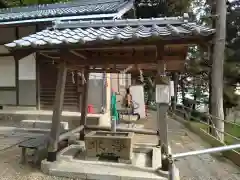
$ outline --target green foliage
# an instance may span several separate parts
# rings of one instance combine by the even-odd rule
[[[185,93],[191,94],[196,103],[193,107],[193,109],[196,109],[199,105],[208,103],[208,95],[205,93],[208,92],[208,81],[209,69],[210,71],[209,65],[206,59],[207,59],[206,54],[201,48],[197,46],[194,46],[189,48],[189,52],[187,58],[187,62],[186,67],[187,73],[183,73],[185,74],[181,76],[186,78],[183,82],[185,87]]]
[[[179,1],[173,0],[135,0],[135,2],[136,14],[137,18],[146,18],[168,16],[182,16],[184,12],[188,12],[188,11],[193,0],[177,0]],[[144,88],[148,95],[147,96],[148,102],[150,102],[154,100],[154,86],[151,82],[155,81],[153,76],[151,77],[145,77],[145,79],[146,79]],[[148,80],[151,79],[150,81]]]
[[[235,94],[236,85],[240,80],[240,49],[239,51],[240,43],[240,38],[239,34],[240,28],[240,17],[238,13],[240,10],[235,9],[237,8],[235,7],[240,5],[240,0],[236,0],[231,3],[229,3],[228,9],[229,13],[227,17],[227,22],[226,26],[227,30],[226,45],[226,55],[224,69],[224,80],[225,84],[224,89],[224,104],[225,108],[230,108],[238,105],[239,100],[239,96]]]
[[[182,13],[188,12],[188,10],[190,7],[192,0],[177,0],[179,1],[173,0],[164,0],[166,1],[160,0],[136,0],[135,3],[136,9],[136,13],[138,18],[160,17],[163,16],[180,16],[184,14]]]
[[[207,116],[203,113],[200,112],[196,110],[193,110],[191,113],[191,119],[189,120],[196,121],[200,121],[198,120],[202,121],[207,122]]]
[[[236,0],[229,3],[228,10],[227,22],[226,29],[227,27],[226,50],[226,55],[224,67],[224,108],[231,108],[238,105],[239,101],[239,96],[235,95],[235,90],[237,82],[240,82],[240,49],[239,51],[240,43],[240,35],[238,34],[240,31],[240,17],[239,15],[240,9],[235,8],[240,6],[240,0]],[[192,78],[192,81],[186,83],[185,86],[189,89],[195,89],[191,93],[196,99],[203,102],[207,102],[207,96],[202,93],[208,91],[208,82],[211,66],[210,62],[208,60],[207,54],[202,51],[197,47],[191,47],[190,50],[187,63],[187,76]],[[206,3],[200,0],[194,0],[196,12],[200,15],[199,19],[199,23],[211,25],[211,18],[209,18],[210,12],[209,4],[204,4]],[[206,48],[204,51],[206,52]]]

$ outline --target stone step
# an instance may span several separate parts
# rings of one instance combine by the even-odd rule
[[[46,120],[51,121],[52,119],[52,111],[46,110],[39,110],[41,111],[35,110],[15,110],[9,109],[11,110],[0,110],[0,116],[3,116],[5,121],[8,123],[8,126],[16,126],[20,127],[20,122],[23,120]],[[87,117],[87,122],[86,120],[87,125],[95,125],[106,126],[110,126],[110,117],[107,112],[106,114],[88,114]],[[69,126],[69,130],[70,129],[76,128],[78,126],[79,126],[81,114],[82,113],[76,112],[63,111],[61,118],[62,123],[63,122],[68,122]]]
[[[20,124],[20,127],[23,128],[29,128],[44,129],[51,129],[51,127],[52,121],[50,120],[22,120]],[[63,130],[67,130],[69,129],[69,125],[68,122],[60,122],[60,129]]]
[[[103,180],[167,180],[167,178],[163,177],[158,174],[153,170],[142,168],[135,167],[131,165],[111,163],[107,162],[96,162],[80,160],[66,161],[61,161],[53,163],[50,163],[45,160],[44,160],[41,167],[43,172],[53,176],[65,177],[84,180],[86,179]]]

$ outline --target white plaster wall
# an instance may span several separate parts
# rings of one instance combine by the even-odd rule
[[[10,57],[0,57],[0,87],[8,86],[9,87],[15,87],[16,84],[15,79],[15,61],[13,57],[9,56]]]
[[[127,74],[127,85],[128,87],[131,86],[131,74]]]
[[[110,79],[111,83],[111,88],[118,92],[119,92],[119,87],[118,74],[115,73],[111,73],[110,76],[111,81]]]
[[[112,87],[111,80],[111,76],[108,72],[106,75],[107,86],[106,89],[106,108],[107,112],[110,112],[111,102],[111,85]]]
[[[0,91],[0,105],[16,105],[16,91]]]
[[[36,64],[35,53],[28,55],[20,60],[19,61],[19,104],[22,105],[36,105]]]
[[[4,45],[0,45],[0,53],[9,53],[9,51]]]
[[[107,86],[106,89],[106,111],[104,115],[100,118],[99,123],[100,126],[105,126],[110,127],[111,123],[110,112],[111,103],[110,105],[111,101],[111,76],[108,72],[106,75]]]
[[[36,66],[35,53],[32,54],[20,60],[19,61],[19,80],[36,80]]]
[[[103,73],[90,73],[89,75],[89,79],[91,80],[94,79],[92,80],[97,79],[103,79]]]

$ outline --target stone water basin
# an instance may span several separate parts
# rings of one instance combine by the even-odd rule
[[[132,166],[144,168],[157,169],[162,166],[161,165],[161,149],[158,147],[151,146],[145,145],[134,145],[133,149],[132,156],[130,163],[128,162],[130,161],[124,162],[126,161],[120,161],[116,159],[93,158],[87,158],[84,142],[80,143],[82,144],[75,145],[71,145],[63,150],[59,153],[58,158],[60,160],[64,160],[68,161],[75,160],[97,162],[113,163],[120,164],[131,164]]]

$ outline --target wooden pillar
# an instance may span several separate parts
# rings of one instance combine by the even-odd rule
[[[36,106],[37,110],[40,110],[41,109],[40,96],[40,57],[38,52],[36,52],[35,55],[35,60],[36,76]],[[38,32],[42,29],[40,29],[39,24],[36,24],[36,32]]]
[[[40,110],[41,106],[40,108],[41,105],[40,104],[40,61],[39,63],[40,59],[38,58],[40,58],[38,53],[36,53],[36,61],[35,59],[36,65],[36,104],[37,110]]]
[[[179,77],[177,72],[176,71],[173,75],[174,87],[174,92],[173,107],[173,111],[176,111],[177,101],[178,87],[178,83]]]
[[[106,104],[105,109],[106,107],[106,112],[109,112],[109,117],[111,113],[110,114],[111,102],[111,86],[112,88],[111,79],[111,74],[107,73],[106,76],[107,87],[106,88]],[[119,89],[116,90],[119,91]],[[118,85],[119,87],[119,82]]]
[[[62,111],[64,99],[65,84],[66,82],[67,70],[65,62],[61,62],[58,71],[58,78],[56,88],[55,99],[53,112],[51,129],[49,142],[48,149],[48,155],[47,160],[51,162],[52,162],[56,161],[56,157],[58,148],[58,143],[60,132],[60,124]]]
[[[84,125],[84,126],[86,125],[87,111],[88,95],[89,79],[89,74],[88,69],[84,72],[84,76],[86,81],[83,86],[83,91],[81,101],[82,99],[81,106],[81,116],[80,125]],[[83,129],[80,133],[80,140],[84,140],[85,132]]]
[[[22,59],[18,57],[14,57],[15,61],[15,81],[16,85],[15,83],[16,87],[16,105],[19,106],[19,60]],[[15,29],[15,38],[18,39],[19,39],[19,29],[17,26]]]
[[[15,58],[15,76],[16,90],[16,105],[19,106],[19,59]]]
[[[156,93],[157,113],[158,130],[159,140],[159,145],[161,146],[162,152],[163,154],[167,155],[169,154],[169,150],[168,133],[167,112],[169,107],[170,98],[169,83],[170,83],[169,79],[165,74],[165,66],[163,61],[158,61],[158,73],[156,79]],[[168,161],[169,160],[163,159],[162,162],[162,169],[167,171],[169,166]]]
[[[169,97],[169,78],[167,77],[157,77],[156,80],[156,94],[157,112],[158,125],[159,137],[159,145],[163,148],[166,153],[168,152],[168,147],[167,126],[167,110],[168,112],[170,98]]]
[[[82,96],[81,98],[82,88],[82,83],[80,82],[81,80],[79,76],[77,71],[75,72],[76,80],[76,85],[77,91],[78,105],[78,110],[80,113],[81,109],[81,100]]]

